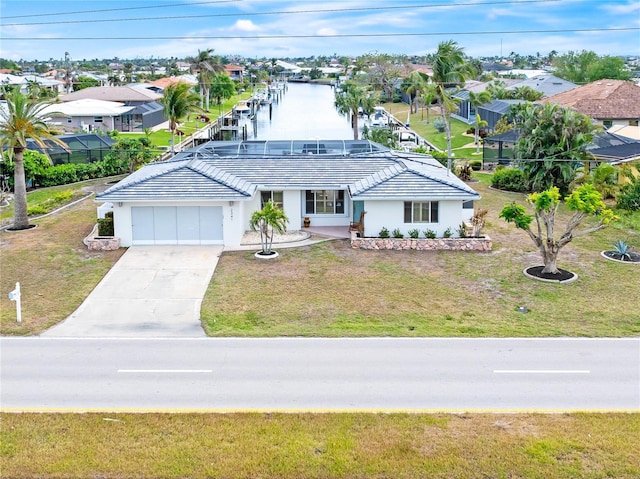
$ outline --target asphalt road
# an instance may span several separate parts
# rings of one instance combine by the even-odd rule
[[[0,338],[0,404],[4,411],[97,410],[178,410],[365,411],[524,411],[619,411],[640,411],[640,339],[393,339],[389,338],[343,339],[276,338],[272,339],[115,339],[11,338]]]

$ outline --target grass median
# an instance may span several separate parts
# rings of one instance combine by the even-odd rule
[[[478,478],[636,478],[640,476],[640,456],[636,440],[640,433],[640,414],[276,414],[252,413],[238,414],[5,414],[1,416],[3,426],[0,432],[0,467],[3,477],[18,479],[35,477],[44,478],[240,478],[449,478],[453,477]]]

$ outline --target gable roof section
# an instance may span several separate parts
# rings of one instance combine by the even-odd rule
[[[213,199],[218,200],[234,200],[250,198],[255,190],[255,186],[220,169],[197,159],[192,160],[170,161],[152,163],[142,168],[96,197],[99,201],[118,201],[199,200]]]
[[[348,189],[355,199],[404,199],[411,198],[479,200],[479,195],[429,155],[407,154],[386,150],[363,154],[341,155],[287,155],[221,156],[214,154],[216,141],[206,144],[180,153],[170,160],[149,164],[97,196],[97,201],[235,200],[248,199],[259,189],[297,190],[312,189]]]
[[[571,108],[592,118],[600,120],[611,119],[640,119],[640,87],[630,82],[619,80],[612,80],[602,79],[547,98],[540,101],[560,104]]]
[[[640,143],[627,143],[618,145],[594,149],[589,151],[598,159],[607,161],[614,165],[617,164],[640,160]]]
[[[43,113],[48,115],[57,113],[68,116],[119,116],[130,112],[134,110],[135,106],[125,106],[123,103],[86,98],[67,102],[48,105],[43,109]]]

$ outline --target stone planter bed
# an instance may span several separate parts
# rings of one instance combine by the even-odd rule
[[[432,251],[440,250],[459,251],[468,251],[487,252],[492,250],[492,242],[489,236],[461,238],[438,238],[434,239],[422,238],[361,238],[353,235],[351,239],[351,246],[355,249],[378,250],[409,250]]]

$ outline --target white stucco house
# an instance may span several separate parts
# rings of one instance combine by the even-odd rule
[[[270,199],[283,208],[289,219],[288,230],[301,230],[306,217],[316,226],[344,226],[345,230],[365,211],[364,236],[376,237],[384,226],[390,231],[397,228],[406,235],[410,229],[433,230],[440,236],[449,228],[453,231],[473,215],[473,203],[480,195],[429,155],[394,151],[366,140],[301,140],[297,141],[250,141],[210,142],[179,153],[170,160],[148,164],[97,196],[101,211],[112,207],[115,233],[122,246],[145,244],[217,244],[237,246],[248,229],[251,214]]]

